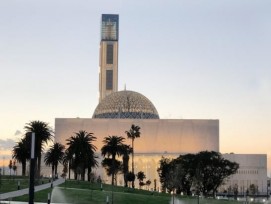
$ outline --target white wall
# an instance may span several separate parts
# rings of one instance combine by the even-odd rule
[[[267,155],[265,154],[223,154],[224,158],[237,163],[240,165],[239,168],[238,172],[230,177],[227,182],[220,190],[224,190],[223,189],[227,190],[230,186],[233,187],[237,184],[239,193],[243,194],[249,187],[252,183],[253,184],[258,187],[258,190],[259,194],[265,194],[266,196],[267,190]]]
[[[219,120],[192,120],[170,119],[91,119],[87,119],[75,118],[71,119],[67,118],[55,118],[55,135],[56,141],[65,145],[68,138],[80,130],[85,130],[88,132],[92,132],[97,137],[97,141],[94,143],[97,147],[99,151],[103,145],[102,141],[106,136],[115,135],[126,137],[125,131],[129,130],[132,124],[137,125],[141,127],[141,137],[135,140],[135,153],[162,153],[166,152],[171,153],[196,153],[200,151],[207,150],[219,151]],[[126,143],[131,144],[131,140],[127,140]]]

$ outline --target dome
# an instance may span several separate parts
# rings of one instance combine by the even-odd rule
[[[143,95],[139,93],[133,91],[129,91],[123,90],[125,91],[121,91],[112,93],[103,99],[98,105],[95,110],[92,118],[120,118],[141,119],[159,119],[159,117],[158,113],[156,109],[150,100]]]

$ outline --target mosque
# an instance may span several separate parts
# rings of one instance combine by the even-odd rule
[[[55,118],[55,137],[56,141],[66,145],[66,140],[76,132],[83,130],[93,133],[97,138],[95,144],[99,151],[103,145],[102,142],[105,136],[114,135],[126,137],[125,131],[129,130],[132,124],[140,126],[141,136],[135,140],[135,144],[134,148],[135,154],[135,173],[139,171],[143,171],[148,179],[153,183],[155,178],[159,182],[159,177],[157,171],[161,157],[164,156],[168,158],[175,158],[181,154],[190,153],[195,153],[206,150],[219,152],[219,119],[195,119],[191,120],[187,119],[160,119],[158,112],[153,103],[146,97],[142,94],[134,91],[126,90],[118,91],[118,62],[119,16],[114,14],[103,14],[101,22],[100,59],[99,86],[99,103],[94,112],[91,118]],[[105,183],[109,183],[110,179],[106,174],[102,167],[98,167],[94,173],[100,176]],[[123,176],[118,176],[117,181],[118,185],[123,185]],[[103,159],[100,152],[97,152],[100,161]],[[130,144],[131,141],[127,139],[125,143]]]

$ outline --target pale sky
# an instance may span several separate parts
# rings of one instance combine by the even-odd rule
[[[9,150],[18,139],[26,122],[33,120],[42,120],[54,127],[54,117],[74,117],[87,118],[92,117],[93,112],[98,103],[98,80],[100,29],[101,14],[119,14],[120,22],[119,47],[119,89],[123,90],[125,83],[128,90],[133,90],[141,93],[150,99],[156,107],[161,118],[176,119],[220,119],[220,152],[225,153],[261,153],[268,154],[269,166],[271,162],[271,43],[271,0],[174,0],[170,1],[160,0],[75,0],[1,0],[0,5],[0,144],[1,157],[7,157]]]

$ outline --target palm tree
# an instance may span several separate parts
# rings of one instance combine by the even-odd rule
[[[137,178],[139,181],[139,185],[141,190],[141,186],[145,185],[143,181],[146,177],[144,173],[145,172],[139,171],[137,174]]]
[[[16,160],[18,162],[22,164],[22,175],[25,176],[26,172],[26,162],[29,160],[30,156],[30,144],[29,142],[25,137],[18,142],[17,143],[13,148],[12,153],[12,158]]]
[[[132,172],[134,175],[134,140],[137,138],[139,138],[141,133],[140,132],[140,128],[139,126],[135,126],[133,123],[129,131],[125,131],[125,132],[127,135],[128,139],[131,139],[132,141]],[[135,187],[134,185],[134,181],[132,181],[132,185],[133,189]]]
[[[17,168],[16,161],[14,159],[12,167],[14,174],[18,175],[17,174]]]
[[[8,168],[9,167],[10,171],[10,175],[11,177],[11,172],[13,164],[11,159],[9,162]]]
[[[112,185],[114,185],[114,179],[116,172],[116,156],[119,156],[123,154],[123,151],[124,145],[123,143],[124,141],[126,139],[120,136],[107,136],[109,137],[105,137],[103,141],[104,145],[101,149],[101,152],[104,157],[106,156],[109,158],[111,155],[112,163]]]
[[[149,191],[149,187],[151,184],[151,180],[147,180],[145,184],[146,185],[147,185]]]
[[[126,174],[126,178],[127,182],[131,182],[133,182],[135,179],[135,174],[130,171]],[[129,183],[129,187],[130,187],[130,183]]]
[[[122,171],[122,165],[121,161],[117,160],[115,160],[114,164],[114,168],[113,166],[113,162],[112,158],[104,158],[101,164],[105,168],[106,172],[107,175],[110,176],[114,174],[114,175],[117,175],[117,173]],[[116,176],[114,178],[114,182],[116,182]]]
[[[46,153],[44,159],[45,165],[50,166],[51,164],[52,168],[52,175],[53,179],[57,174],[57,171],[58,163],[61,163],[63,161],[64,153],[64,149],[65,149],[64,145],[61,144],[56,142],[56,143],[53,144]]]
[[[37,159],[37,177],[41,176],[40,175],[41,167],[41,155],[44,149],[45,144],[52,140],[53,134],[52,128],[50,127],[49,127],[48,123],[47,123],[40,121],[36,120],[38,121],[32,121],[26,124],[27,125],[23,128],[26,130],[26,137],[27,137],[31,136],[27,133],[30,132],[34,132],[35,134],[35,156]]]
[[[129,171],[129,154],[133,153],[132,152],[132,148],[128,145],[124,144],[123,149],[123,153],[121,154],[123,154],[122,158],[123,166],[122,172],[123,172],[125,187],[128,187],[128,182],[127,175]]]
[[[88,172],[88,180],[90,180],[90,175],[92,167],[94,167],[98,165],[95,154],[96,149],[97,149],[95,145],[92,144],[93,141],[96,141],[96,137],[92,134],[82,130],[78,132],[73,136],[66,140],[67,142],[68,147],[66,151],[65,162],[69,161],[70,167],[68,168],[72,168],[75,174],[75,179],[77,179],[77,175],[81,173],[81,180],[85,180],[85,171],[87,168]]]
[[[68,177],[70,180],[70,173],[71,169],[74,169],[72,168],[73,164],[73,154],[68,151],[70,150],[66,149],[64,154],[63,161],[64,166],[66,165],[68,168]]]

